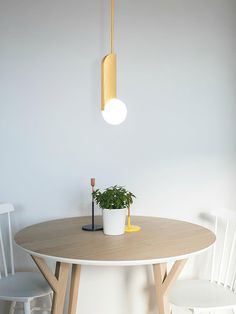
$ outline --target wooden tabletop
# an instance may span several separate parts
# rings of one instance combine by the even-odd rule
[[[134,233],[129,233],[119,236],[105,236],[102,231],[92,232],[83,231],[81,227],[86,224],[90,223],[91,218],[87,217],[76,217],[49,221],[30,226],[18,232],[15,236],[15,243],[32,255],[49,258],[58,261],[84,265],[143,265],[152,264],[182,259],[201,252],[205,250],[215,242],[215,237],[214,233],[207,229],[195,224],[176,220],[162,218],[137,216],[132,218],[132,223],[141,226],[142,231]],[[101,217],[96,217],[96,222],[101,222]]]

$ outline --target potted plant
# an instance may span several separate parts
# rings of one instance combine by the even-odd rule
[[[100,207],[103,213],[103,225],[104,233],[108,235],[122,235],[125,231],[125,222],[126,218],[127,210],[133,202],[135,195],[125,189],[124,187],[115,185],[108,188],[103,192],[98,189],[93,192],[93,197],[95,201]]]

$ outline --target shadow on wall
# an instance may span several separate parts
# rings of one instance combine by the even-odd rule
[[[138,296],[140,293],[140,299],[143,298],[146,300],[145,304],[146,308],[144,309],[143,313],[150,314],[156,314],[157,309],[156,304],[156,298],[155,287],[153,279],[153,275],[151,266],[143,266],[141,270],[140,267],[131,267],[133,268],[128,267],[125,269],[124,278],[124,288],[126,292],[125,296],[126,312],[125,314],[135,314],[137,311],[136,307],[143,306],[143,305],[136,304],[138,303],[133,301],[138,299],[133,296]],[[144,284],[139,291],[135,290],[138,287],[141,285],[135,284],[135,281],[140,279],[140,277],[136,275],[141,273],[141,271],[144,280]]]
[[[152,268],[148,266],[147,268],[146,266],[146,279],[147,277],[145,288],[144,286],[143,293],[145,294],[147,301],[148,299],[147,308],[147,314],[155,314],[156,312],[156,289],[153,280],[153,275]]]

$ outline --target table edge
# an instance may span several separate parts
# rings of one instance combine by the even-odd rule
[[[150,265],[162,263],[173,262],[178,260],[187,259],[196,255],[203,253],[209,249],[215,244],[216,239],[215,237],[215,241],[208,246],[200,250],[186,254],[182,255],[155,259],[135,260],[125,260],[117,261],[95,260],[89,260],[73,259],[54,256],[44,254],[29,250],[16,243],[15,239],[14,241],[16,246],[23,250],[32,256],[36,256],[45,259],[49,259],[56,262],[60,262],[70,264],[74,264],[90,266],[135,266]]]

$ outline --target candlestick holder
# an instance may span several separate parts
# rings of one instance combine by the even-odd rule
[[[130,208],[128,208],[128,211],[127,224],[125,227],[125,232],[137,232],[141,230],[141,227],[136,225],[132,225],[131,222]]]
[[[91,178],[92,195],[92,224],[88,225],[86,225],[82,226],[82,230],[87,231],[98,231],[103,230],[103,229],[102,225],[95,224],[94,221],[94,199],[93,195],[95,183],[95,178]]]

